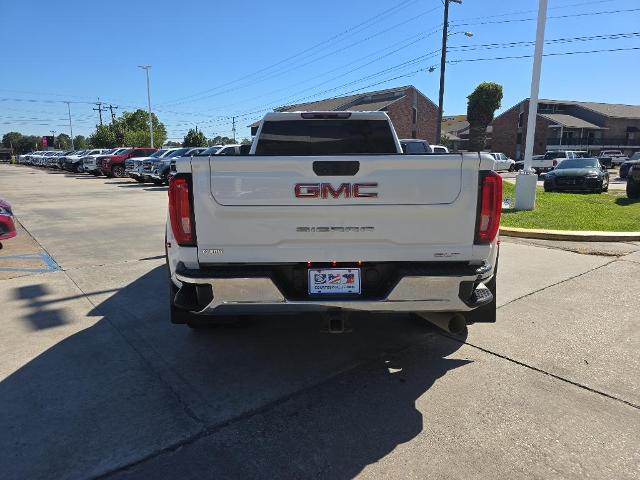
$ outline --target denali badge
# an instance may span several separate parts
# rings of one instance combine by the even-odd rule
[[[368,226],[345,226],[347,227],[339,226],[303,226],[295,228],[297,232],[323,232],[321,233],[330,232],[365,232],[374,231],[376,227]]]
[[[378,198],[378,192],[368,190],[378,187],[378,183],[342,183],[335,189],[331,183],[297,183],[294,188],[294,193],[297,198],[321,198],[325,199],[330,197],[336,199],[341,197],[346,198]]]
[[[223,249],[219,248],[216,248],[212,249],[202,249],[202,254],[205,255],[222,255],[223,253]]]

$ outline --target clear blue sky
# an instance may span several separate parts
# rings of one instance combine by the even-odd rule
[[[373,90],[412,83],[437,103],[438,69],[431,73],[414,71],[439,65],[440,28],[442,20],[442,0],[330,0],[303,2],[290,0],[221,2],[184,0],[180,2],[149,0],[96,2],[76,1],[51,2],[25,0],[3,2],[0,20],[0,44],[3,48],[0,88],[0,135],[11,130],[42,136],[51,130],[68,133],[66,105],[55,101],[91,102],[99,99],[119,106],[118,113],[137,107],[146,108],[146,85],[140,64],[151,64],[151,91],[153,108],[167,127],[170,139],[181,139],[189,127],[197,125],[210,137],[216,134],[230,135],[232,115],[238,116],[238,137],[248,136],[247,125],[273,106],[336,96],[354,90]],[[632,104],[640,104],[640,50],[544,58],[541,86],[541,97]],[[463,52],[455,46],[530,41],[535,38],[535,21],[527,20],[536,16],[538,0],[464,0],[463,5],[451,4],[451,31],[473,31],[473,39],[460,34],[451,36],[448,56],[450,60],[529,55],[534,51],[532,45],[482,47]],[[547,40],[640,32],[640,11],[593,15],[582,14],[640,8],[640,0],[549,0]],[[466,114],[466,97],[480,81],[493,81],[504,85],[503,110],[529,95],[532,58],[448,64],[444,114]],[[603,39],[547,44],[544,53],[640,47],[640,36],[615,39]],[[90,134],[98,116],[87,103],[71,104],[75,134]],[[405,63],[434,51],[433,56]]]

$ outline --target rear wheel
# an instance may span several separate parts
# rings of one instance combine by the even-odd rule
[[[630,177],[627,181],[626,189],[627,197],[631,199],[636,199],[640,198],[640,184],[637,183]]]
[[[117,165],[112,168],[112,176],[119,178],[126,177],[124,168],[120,165]]]

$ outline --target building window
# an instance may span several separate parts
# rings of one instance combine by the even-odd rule
[[[416,107],[412,107],[412,123],[413,125],[417,125],[417,109]]]
[[[518,128],[522,128],[523,127],[524,119],[524,112],[520,112],[518,119]]]
[[[549,104],[540,103],[538,106],[538,113],[553,113],[554,110],[553,105]]]

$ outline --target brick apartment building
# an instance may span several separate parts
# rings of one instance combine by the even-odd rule
[[[640,106],[631,105],[555,100],[539,100],[533,154],[543,154],[547,151],[564,149],[577,150],[585,150],[595,155],[604,149],[620,149],[629,155],[640,149]],[[492,124],[492,151],[502,152],[517,160],[524,157],[529,103],[529,99],[525,99],[495,118]]]
[[[440,143],[435,141],[437,117],[437,106],[414,86],[409,85],[380,91],[368,92],[305,103],[280,107],[274,110],[282,112],[301,111],[385,111],[390,118],[400,138],[417,138],[427,140],[431,143]],[[251,126],[251,134],[255,135],[259,122],[255,122]]]

